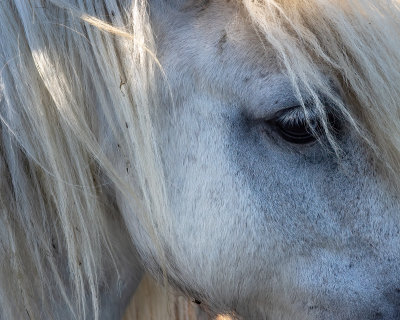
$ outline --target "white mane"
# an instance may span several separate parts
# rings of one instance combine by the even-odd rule
[[[143,261],[155,260],[160,264],[164,261],[160,238],[169,243],[168,202],[162,166],[154,130],[153,114],[163,106],[158,97],[155,78],[162,77],[162,70],[156,61],[157,50],[144,0],[101,0],[6,0],[0,2],[0,107],[1,127],[0,160],[0,315],[1,319],[52,318],[61,299],[69,307],[70,317],[83,318],[89,312],[99,318],[99,289],[112,271],[103,269],[103,265],[111,261],[117,270],[128,250],[135,251],[133,242],[142,240],[149,250],[141,252]],[[393,184],[400,185],[400,123],[399,118],[400,84],[400,21],[398,1],[364,0],[329,1],[315,0],[243,0],[241,9],[247,12],[249,19],[268,49],[276,52],[301,101],[312,98],[325,118],[321,96],[334,101],[342,116],[361,135],[379,157],[380,162],[394,177]],[[119,174],[107,152],[110,144],[118,145],[121,153],[114,156],[126,159],[126,177]],[[141,235],[130,235],[133,241],[122,249],[117,233],[126,232],[128,224],[140,224],[143,231]],[[135,217],[120,217],[117,194],[127,198]],[[336,152],[340,155],[334,136],[328,134]],[[136,185],[127,184],[128,177],[135,177]],[[173,272],[166,263],[163,267],[166,273]],[[357,109],[348,109],[350,99]],[[327,81],[321,69],[331,76]],[[325,120],[325,128],[328,133],[330,129]],[[340,100],[338,91],[347,101]]]

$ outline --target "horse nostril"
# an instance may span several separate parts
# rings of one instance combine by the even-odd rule
[[[380,312],[376,312],[375,314],[375,318],[374,319],[376,320],[383,319],[383,314]]]

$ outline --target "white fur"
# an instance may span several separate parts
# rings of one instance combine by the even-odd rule
[[[224,312],[247,319],[396,319],[400,316],[400,221],[398,200],[400,145],[399,137],[400,65],[399,7],[397,1],[357,0],[348,1],[290,0],[228,1],[104,0],[9,0],[0,2],[0,114],[1,118],[0,187],[0,318],[118,319],[141,277],[142,267],[206,305],[212,313]],[[286,142],[270,121],[287,108],[297,106],[310,118],[309,101],[313,112],[319,115],[325,132],[320,141],[305,146]],[[343,127],[339,135],[332,134],[327,115],[333,107]]]

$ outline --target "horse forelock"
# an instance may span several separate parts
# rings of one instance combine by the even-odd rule
[[[377,1],[372,2],[366,1],[262,1],[243,1],[253,23],[275,49],[285,70],[291,79],[301,101],[301,95],[317,97],[329,97],[340,111],[344,120],[363,137],[365,142],[378,157],[392,183],[398,188],[399,169],[397,164],[400,148],[396,141],[399,133],[399,122],[396,116],[398,107],[399,91],[396,87],[399,75],[395,66],[400,57],[396,54],[399,43],[397,30],[399,22],[398,2],[392,0],[390,4]],[[338,98],[334,88],[339,89],[340,96]],[[328,83],[327,79],[333,80],[333,86]],[[333,140],[334,148],[338,148]],[[316,106],[321,105],[316,100]]]
[[[160,255],[159,234],[168,237],[168,210],[162,166],[151,116],[154,105],[159,104],[153,84],[158,67],[154,57],[156,50],[145,1],[138,1],[124,8],[117,0],[89,1],[30,1],[22,0],[0,2],[0,108],[2,127],[0,168],[8,178],[2,181],[0,197],[1,208],[0,255],[7,258],[0,272],[0,300],[5,318],[18,318],[22,313],[39,318],[44,311],[52,314],[52,300],[36,302],[35,296],[49,292],[53,296],[66,301],[72,314],[78,317],[86,312],[85,306],[91,299],[93,316],[98,317],[98,287],[104,276],[97,259],[118,259],[117,246],[110,241],[112,231],[108,226],[110,208],[101,201],[106,191],[112,202],[116,202],[115,188],[125,197],[154,245],[154,255]],[[262,41],[273,47],[279,59],[280,67],[289,77],[300,102],[311,96],[324,115],[323,97],[331,98],[345,120],[361,135],[373,151],[382,155],[380,160],[394,176],[394,185],[399,185],[400,131],[398,103],[400,99],[399,76],[400,54],[398,29],[400,21],[397,1],[375,1],[299,1],[245,0],[240,3],[245,10],[248,23],[253,25]],[[124,150],[116,156],[128,159],[126,176],[121,176],[105,152],[108,142]],[[60,251],[68,257],[68,280],[61,273]],[[210,10],[214,1],[202,1],[196,10]],[[338,86],[343,97],[339,97],[332,81]],[[137,182],[134,187],[128,183],[133,176]],[[130,217],[117,217],[127,224]],[[341,153],[332,135],[332,145]]]

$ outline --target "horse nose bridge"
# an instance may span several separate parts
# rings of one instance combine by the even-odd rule
[[[356,193],[348,195],[341,193],[343,199],[339,198],[332,201],[336,206],[331,208],[332,212],[336,212],[335,221],[339,226],[339,232],[342,236],[340,238],[344,247],[348,246],[353,253],[360,255],[370,255],[373,253],[383,259],[392,257],[392,259],[399,259],[400,255],[400,202],[398,196],[385,184],[378,178],[365,177],[361,187]]]
[[[386,301],[391,305],[393,306],[394,311],[397,315],[396,319],[400,319],[400,283],[399,281],[396,283],[385,287],[384,296],[385,301]]]
[[[371,300],[365,302],[365,314],[363,314],[363,308],[360,309],[359,314],[357,319],[391,320],[400,319],[400,292],[399,288],[400,282],[398,282],[397,285],[390,284],[380,287],[380,294]]]
[[[321,252],[309,259],[303,258],[286,265],[281,269],[284,274],[280,282],[281,288],[285,287],[284,292],[279,295],[283,297],[289,296],[293,304],[293,312],[297,314],[307,313],[307,319],[322,319],[343,320],[347,319],[362,320],[389,320],[400,319],[400,271],[399,264],[380,267],[370,257],[363,260],[354,261],[346,255],[333,253],[326,251]],[[293,276],[289,279],[288,274]]]
[[[327,250],[321,250],[310,259],[295,262],[297,266],[291,265],[289,270],[285,269],[285,274],[289,272],[296,275],[292,289],[297,295],[307,299],[307,305],[316,310],[324,310],[333,306],[337,306],[337,313],[341,315],[346,313],[352,315],[351,319],[400,319],[400,259],[391,259],[387,260],[373,256],[354,259],[350,255],[342,253],[334,253]]]

